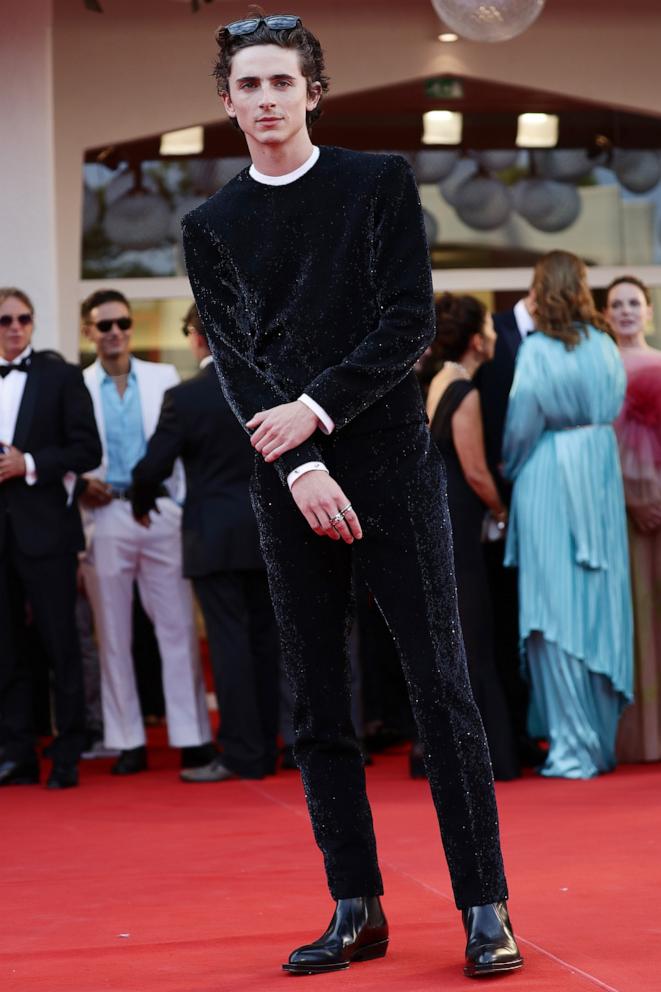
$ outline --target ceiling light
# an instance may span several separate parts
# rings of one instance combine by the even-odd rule
[[[160,137],[160,155],[192,155],[201,153],[204,146],[204,130],[202,126],[196,126],[165,133]]]
[[[558,116],[544,113],[523,113],[518,116],[518,122],[516,140],[516,146],[526,148],[548,148],[556,146],[558,141],[559,120]]]
[[[438,40],[444,43],[452,43],[458,41],[459,37],[458,35],[452,32],[444,32],[438,35]]]
[[[444,110],[436,110],[423,113],[423,128],[422,143],[429,145],[435,144],[450,145],[457,145],[461,143],[462,135],[463,118],[461,113]]]

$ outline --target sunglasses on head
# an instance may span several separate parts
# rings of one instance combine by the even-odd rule
[[[120,331],[126,332],[130,330],[133,324],[133,321],[131,317],[119,317],[121,318],[109,319],[103,319],[93,323],[93,325],[99,332],[104,333],[110,332],[115,324]]]
[[[7,328],[11,326],[12,323],[15,319],[21,326],[26,327],[33,323],[33,316],[28,313],[24,313],[17,315],[11,315],[7,314],[0,316],[0,326]]]
[[[270,15],[263,17],[257,17],[240,20],[232,22],[224,26],[223,31],[232,37],[244,36],[253,33],[263,24],[267,27],[273,30],[292,30],[302,25],[301,19],[295,15]]]

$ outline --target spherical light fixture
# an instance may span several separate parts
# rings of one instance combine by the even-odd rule
[[[478,164],[474,159],[468,158],[461,158],[456,164],[448,178],[439,183],[439,190],[445,202],[454,207],[456,206],[458,193],[464,183],[469,179],[476,175],[478,171]]]
[[[92,189],[85,183],[83,190],[82,225],[84,234],[87,234],[98,222],[100,215],[100,204],[98,191]]]
[[[487,171],[493,173],[512,168],[516,165],[518,154],[518,150],[496,150],[487,150],[473,153],[477,160]]]
[[[499,42],[508,40],[521,34],[536,20],[544,7],[545,0],[466,0],[432,0],[432,4],[438,15],[448,29],[465,39],[481,42]]]
[[[604,156],[599,159],[589,157],[587,152],[582,149],[550,149],[548,150],[537,150],[532,153],[532,158],[538,175],[545,178],[569,182],[575,182],[585,177],[603,160]]]
[[[106,236],[115,244],[125,249],[147,249],[160,246],[167,240],[170,223],[170,210],[164,199],[160,195],[136,189],[115,200],[107,210],[103,225]]]
[[[174,242],[180,242],[182,237],[181,226],[181,221],[185,215],[199,206],[206,201],[206,197],[198,195],[188,195],[178,200],[170,216],[169,235],[169,239]]]
[[[469,227],[482,231],[488,231],[499,227],[507,221],[511,213],[512,201],[509,189],[499,180],[489,177],[478,175],[463,183],[457,191],[455,209],[460,220]]]
[[[661,158],[657,151],[643,150],[625,150],[615,149],[613,157],[613,166],[615,174],[622,185],[632,193],[644,193],[653,189],[661,178]]]
[[[424,150],[416,153],[413,163],[414,173],[418,184],[426,184],[440,182],[449,176],[459,159],[459,152],[455,150],[440,150]]]
[[[440,225],[435,215],[427,209],[423,209],[423,218],[427,242],[430,248],[434,246],[438,241],[440,230]]]
[[[563,231],[572,225],[579,217],[582,205],[580,196],[575,186],[554,180],[537,178],[530,178],[518,182],[512,189],[515,210],[536,229],[548,233]]]

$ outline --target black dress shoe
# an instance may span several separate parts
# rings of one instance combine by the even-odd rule
[[[122,750],[119,758],[115,764],[111,767],[111,773],[115,775],[132,775],[147,769],[147,754],[145,745],[132,749]]]
[[[78,775],[78,768],[74,765],[62,765],[54,764],[46,784],[46,788],[52,790],[58,790],[70,788],[78,786],[79,782]]]
[[[515,970],[522,967],[523,960],[514,937],[505,901],[480,906],[471,907],[462,911],[462,918],[467,937],[465,973],[468,977],[476,978]]]
[[[400,731],[381,724],[379,726],[369,729],[366,733],[364,739],[364,744],[367,751],[373,754],[377,754],[382,753],[390,748],[399,746],[406,742],[407,738]]]
[[[288,963],[283,965],[284,970],[294,974],[307,975],[327,972],[348,968],[351,962],[369,960],[385,956],[388,945],[388,925],[378,896],[343,899],[337,901],[335,912],[327,930],[316,942],[295,949],[290,956]]]
[[[35,762],[31,762],[23,763],[11,760],[5,760],[0,763],[0,786],[9,785],[27,785],[39,783],[39,765]]]
[[[236,779],[237,775],[225,766],[222,761],[219,755],[214,760],[205,765],[191,768],[183,769],[180,773],[181,780],[187,782],[220,782],[232,779]]]
[[[290,744],[281,750],[281,761],[280,766],[282,770],[293,770],[297,771],[298,767],[294,757],[293,748]]]
[[[186,746],[181,748],[181,752],[180,765],[181,769],[190,769],[197,768],[208,765],[218,757],[218,751],[214,743],[210,741],[201,745],[193,746]]]

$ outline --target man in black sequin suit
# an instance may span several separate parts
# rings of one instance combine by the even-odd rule
[[[327,84],[320,44],[295,16],[252,17],[219,29],[216,77],[227,114],[244,131],[253,164],[183,220],[188,272],[225,394],[257,452],[252,492],[286,666],[294,694],[295,753],[301,772],[315,837],[322,852],[336,913],[320,939],[293,952],[284,968],[299,975],[345,968],[353,961],[385,955],[389,931],[379,898],[383,891],[362,760],[351,723],[347,634],[350,617],[352,558],[383,613],[397,645],[409,689],[454,890],[467,933],[466,975],[476,976],[519,968],[522,961],[511,931],[490,760],[482,726],[470,689],[458,617],[442,462],[431,441],[413,365],[435,333],[430,268],[417,190],[411,171],[402,157],[314,147],[308,134]]]

